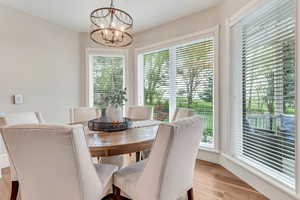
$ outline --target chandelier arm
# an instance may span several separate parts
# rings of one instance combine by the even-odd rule
[[[124,34],[122,32],[121,41],[125,40],[124,39]]]
[[[110,17],[109,28],[112,28],[113,19],[114,17],[114,13],[113,9],[110,9]]]
[[[133,19],[129,14],[122,10],[115,8],[113,8],[113,9],[126,15],[130,18],[131,22],[132,23],[128,23],[119,18],[118,15],[115,14],[116,18],[126,25],[130,27],[126,27],[125,30],[126,30],[130,29],[133,25]],[[92,20],[93,19],[103,18],[108,16],[110,13],[109,11],[108,14],[106,16],[102,17],[94,16],[95,13],[102,10],[109,10],[112,8],[106,7],[105,8],[101,8],[94,10],[91,14],[91,21],[94,25],[99,26],[97,23]]]
[[[128,15],[131,21],[131,23],[128,23],[124,21],[116,15],[115,16],[116,18],[123,23],[129,26],[130,27],[126,28],[126,30],[131,28],[133,25],[132,20],[133,22],[133,20],[130,15]]]
[[[112,31],[112,40],[111,38],[112,42],[113,44],[116,40],[115,39],[115,31]]]
[[[95,16],[91,15],[91,18],[97,18],[95,19],[100,18],[105,18],[110,14],[108,13],[104,16]]]

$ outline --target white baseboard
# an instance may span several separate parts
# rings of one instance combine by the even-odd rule
[[[0,179],[2,177],[1,170],[3,168],[9,167],[10,166],[9,163],[8,155],[6,154],[0,154]]]
[[[219,161],[220,153],[216,152],[209,151],[205,150],[199,149],[197,157],[197,159],[207,161],[213,163],[219,164]]]
[[[267,197],[272,200],[299,200],[300,198],[296,196],[296,192],[289,188],[285,187],[277,182],[273,181],[266,175],[257,171],[257,170],[253,169],[247,165],[241,162],[235,158],[229,155],[221,153],[220,158],[220,164],[225,168],[230,171],[255,189],[259,192]]]

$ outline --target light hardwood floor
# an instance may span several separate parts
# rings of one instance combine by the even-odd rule
[[[197,161],[196,167],[195,169],[194,186],[195,200],[267,200],[267,198],[257,192],[252,188],[244,182],[228,171],[221,166],[203,161]],[[3,176],[0,180],[0,200],[9,200],[10,191],[9,174],[9,169],[7,168],[2,170]]]

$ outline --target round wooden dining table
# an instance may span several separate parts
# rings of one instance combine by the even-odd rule
[[[110,156],[140,152],[147,149],[151,149],[152,144],[156,136],[158,128],[158,124],[148,126],[135,128],[131,128],[124,131],[116,132],[90,132],[87,136],[87,140],[88,144],[92,157],[103,157]]]

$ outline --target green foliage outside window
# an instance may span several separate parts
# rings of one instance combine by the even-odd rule
[[[111,97],[119,91],[123,91],[123,65],[124,59],[121,57],[99,56],[93,56],[92,63],[93,61],[93,66],[94,88],[94,105],[97,107],[102,108],[106,107],[107,102],[106,102],[108,97]]]
[[[170,50],[164,50],[144,55],[144,104],[149,105],[154,107],[154,116],[156,120],[169,121],[169,117],[170,79],[169,75],[170,71],[170,67],[176,67],[176,108],[190,108],[194,110],[196,114],[201,115],[205,120],[204,137],[202,142],[213,142],[211,141],[213,134],[213,66],[214,62],[213,55],[213,40],[208,40],[206,41],[200,42],[176,48],[176,53],[175,66],[170,66],[169,63]]]

